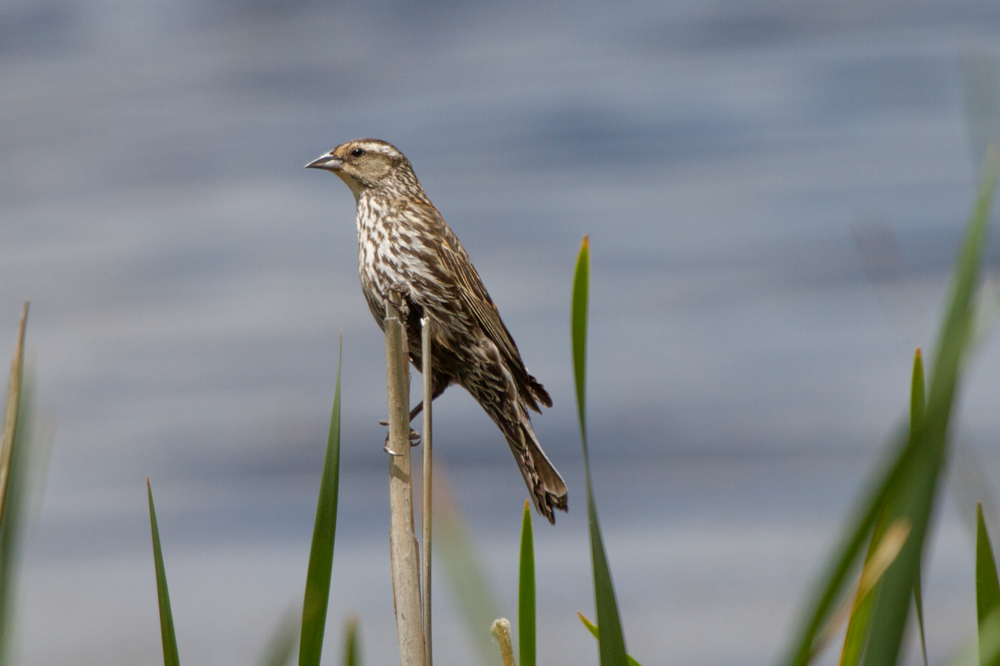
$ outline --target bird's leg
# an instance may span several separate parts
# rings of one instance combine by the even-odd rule
[[[448,385],[447,381],[442,382],[436,382],[431,399],[434,400],[442,394]],[[422,400],[410,411],[409,418],[411,422],[417,416],[422,413],[424,404]]]
[[[401,321],[405,324],[410,312],[410,289],[404,282],[395,283],[389,287],[390,296],[401,317]]]
[[[423,412],[423,401],[421,401],[409,412],[409,420],[411,421]],[[419,432],[411,428],[410,430],[409,439],[411,443],[411,446],[418,446],[420,443],[420,436]],[[389,425],[388,420],[383,419],[379,421],[380,425],[385,426]],[[434,394],[432,398],[435,398],[443,392],[443,388]],[[388,443],[388,435],[386,440]]]
[[[418,446],[420,443],[420,433],[411,427],[409,435],[409,439],[411,443],[411,446]],[[421,401],[410,411],[409,420],[411,421],[423,411],[423,402]],[[383,419],[379,421],[380,425],[387,427],[389,425],[388,420]],[[386,440],[388,443],[388,435]]]
[[[412,446],[418,446],[420,442],[420,436],[419,432],[411,428],[410,429],[409,436],[409,440]],[[388,427],[389,425],[388,420],[383,419],[379,421],[380,425]],[[387,433],[386,440],[386,448],[388,446],[389,437]],[[413,416],[412,413],[410,419],[412,420]],[[388,451],[388,448],[385,449]]]

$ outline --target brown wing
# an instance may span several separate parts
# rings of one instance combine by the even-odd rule
[[[440,225],[439,231],[447,242],[439,246],[439,256],[443,264],[457,280],[460,298],[487,336],[496,346],[518,385],[519,392],[532,409],[540,412],[536,400],[548,408],[552,406],[551,398],[540,383],[527,372],[514,341],[502,320],[478,273],[458,239],[433,207],[428,205],[427,211]]]

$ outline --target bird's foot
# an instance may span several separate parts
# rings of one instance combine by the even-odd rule
[[[411,447],[417,447],[420,443],[420,436],[419,432],[411,428],[410,429],[408,439],[409,439]],[[387,433],[384,448],[387,453],[392,453],[389,449],[389,436]],[[379,421],[379,424],[387,427],[390,423],[384,419]]]
[[[408,297],[410,293],[410,288],[405,282],[398,282],[389,287],[389,300],[396,308],[405,319],[409,314],[409,304]]]

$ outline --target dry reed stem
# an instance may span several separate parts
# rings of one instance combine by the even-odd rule
[[[422,604],[423,630],[426,655],[426,666],[432,666],[433,662],[432,639],[431,584],[432,514],[432,400],[433,396],[432,381],[432,323],[429,317],[421,319],[422,348],[423,412],[422,440],[423,448],[422,471],[422,558],[421,562]]]
[[[389,417],[389,437],[386,448],[389,455],[391,524],[390,531],[390,556],[401,666],[427,666],[421,612],[420,585],[420,566],[414,529],[409,425],[408,364],[406,334],[399,316],[397,295],[397,304],[387,300],[385,326]]]
[[[492,633],[499,645],[504,666],[515,666],[515,660],[512,645],[510,623],[507,619],[503,618],[496,619],[491,628]]]

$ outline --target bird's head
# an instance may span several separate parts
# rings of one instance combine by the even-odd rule
[[[358,139],[343,144],[305,166],[309,168],[323,169],[333,172],[345,182],[357,198],[366,190],[377,189],[394,175],[407,172],[412,176],[412,169],[404,155],[389,143],[375,139]]]

